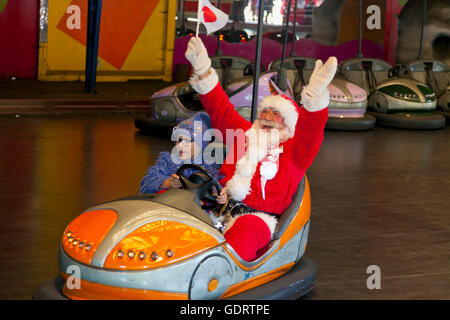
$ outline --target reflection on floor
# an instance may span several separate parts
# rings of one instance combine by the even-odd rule
[[[450,299],[450,202],[449,198],[450,174],[450,127],[437,131],[408,131],[380,128],[367,132],[326,132],[324,144],[308,173],[312,198],[312,214],[310,239],[306,255],[314,261],[318,268],[318,281],[314,290],[306,299]],[[39,117],[0,117],[0,278],[0,299],[29,299],[37,284],[57,276],[57,253],[60,237],[66,225],[84,209],[97,203],[136,193],[140,180],[161,151],[171,149],[172,145],[168,138],[144,135],[136,132],[131,115],[74,115]],[[381,274],[381,289],[368,290],[366,281],[372,274],[366,272],[371,265],[379,266]]]

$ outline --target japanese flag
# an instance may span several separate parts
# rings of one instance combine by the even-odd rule
[[[208,35],[224,27],[228,21],[228,15],[216,8],[207,0],[199,0],[198,5],[198,19],[206,28]]]

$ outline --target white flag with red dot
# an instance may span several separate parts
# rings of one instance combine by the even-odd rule
[[[198,20],[205,26],[208,35],[222,28],[227,24],[228,20],[228,15],[223,12],[215,7],[207,0],[198,0]],[[197,36],[198,34],[198,23],[197,25]]]

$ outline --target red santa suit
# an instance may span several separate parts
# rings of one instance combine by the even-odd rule
[[[262,213],[250,213],[239,216],[227,225],[224,236],[227,241],[240,256],[243,260],[250,261],[256,258],[259,251],[269,243],[275,230],[277,219],[266,212],[280,216],[289,205],[293,196],[307,169],[311,164],[321,145],[323,140],[324,127],[328,117],[328,108],[313,112],[308,112],[305,108],[301,108],[291,99],[285,96],[279,95],[268,96],[263,99],[258,107],[258,115],[264,108],[269,107],[273,108],[280,112],[286,126],[287,140],[275,146],[261,147],[252,134],[258,124],[246,120],[238,113],[218,82],[216,73],[212,68],[211,75],[201,81],[194,76],[191,80],[191,84],[200,94],[201,102],[210,116],[213,127],[220,130],[228,146],[229,152],[225,161],[220,170],[221,174],[225,176],[220,182],[225,186],[232,199],[239,201]],[[239,135],[227,139],[227,133],[229,129],[241,131],[245,136],[246,144],[238,143]]]

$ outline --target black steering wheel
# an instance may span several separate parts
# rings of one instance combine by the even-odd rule
[[[244,72],[244,76],[247,76],[254,75],[255,71],[255,63],[251,62],[253,63],[248,64],[244,69],[243,74]],[[264,64],[262,63],[260,63],[260,72],[264,72],[266,69]]]
[[[388,77],[393,77],[397,76],[406,75],[408,70],[407,66],[403,64],[398,64],[396,65],[390,69],[388,73]]]
[[[217,201],[217,197],[212,194],[211,191],[212,187],[215,186],[219,195],[222,189],[220,184],[216,178],[206,169],[200,165],[192,164],[184,164],[177,170],[176,174],[177,174],[184,189],[190,190],[196,193],[200,200],[201,200],[210,204],[202,204],[202,210],[210,210],[219,207],[220,205]],[[200,171],[192,173],[188,178],[185,174],[186,169],[194,169]]]

